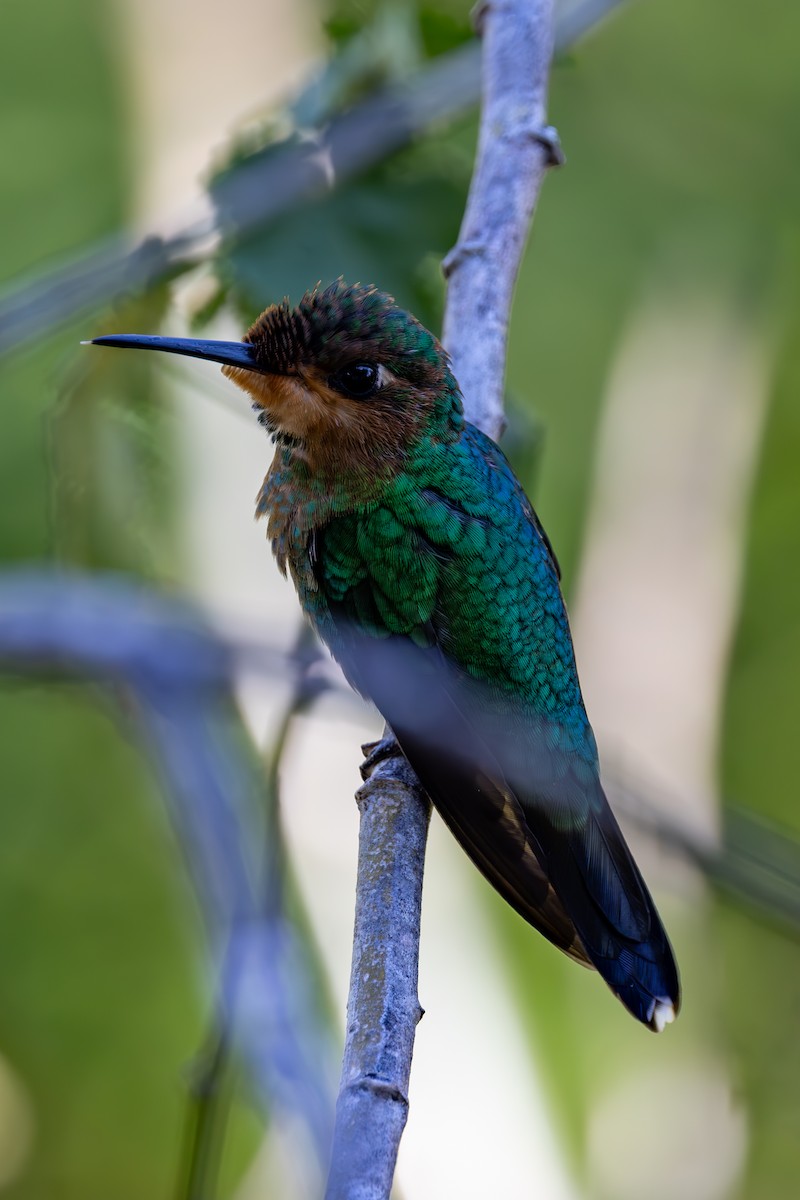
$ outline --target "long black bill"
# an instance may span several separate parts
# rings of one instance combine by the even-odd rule
[[[120,348],[129,348],[159,351],[192,357],[251,370],[257,370],[253,348],[249,343],[185,338],[177,338],[132,334],[121,334],[98,337],[82,343]]]

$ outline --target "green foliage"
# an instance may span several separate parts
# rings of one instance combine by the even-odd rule
[[[242,239],[224,253],[219,269],[244,320],[251,321],[262,308],[288,294],[295,299],[320,280],[325,284],[343,275],[350,281],[372,282],[379,262],[381,286],[424,322],[436,326],[440,321],[443,287],[438,276],[438,261],[456,238],[467,183],[459,161],[445,152],[437,165],[428,154],[411,148],[330,192],[283,215],[252,236]],[[446,169],[455,161],[456,171]]]
[[[797,733],[797,680],[800,669],[800,499],[797,492],[800,454],[800,297],[797,288],[797,254],[789,257],[792,270],[790,318],[778,354],[771,405],[753,497],[739,626],[730,666],[721,775],[726,793],[800,836],[795,787],[800,768]],[[800,1070],[800,1040],[785,1033],[793,1028],[800,1001],[800,946],[783,937],[754,928],[747,920],[723,916],[728,976],[738,1000],[729,1010],[730,1035],[753,1120],[753,1152],[748,1171],[748,1196],[790,1200],[797,1168],[797,1130],[800,1119],[800,1098],[796,1085]]]
[[[176,1084],[202,1033],[196,987],[197,962],[186,929],[197,929],[194,909],[181,874],[177,872],[162,805],[136,751],[121,740],[95,705],[75,690],[6,684],[0,690],[0,720],[3,730],[3,837],[0,846],[0,927],[3,931],[3,985],[0,991],[0,1050],[21,1080],[32,1109],[35,1154],[6,1194],[16,1200],[53,1194],[66,1198],[110,1194],[131,1200],[144,1194],[166,1195],[177,1161],[184,1098]]]
[[[798,522],[798,466],[800,454],[800,300],[796,285],[798,259],[795,255],[791,321],[787,326],[779,350],[771,404],[751,509],[746,566],[738,631],[732,658],[722,770],[727,792],[775,821],[792,827],[800,834],[800,820],[792,787],[785,784],[800,771],[800,751],[795,733],[796,705],[796,668],[800,666],[800,526]],[[767,702],[753,703],[756,696]]]
[[[432,57],[454,48],[473,34],[468,7],[459,0],[441,0],[437,3],[418,0],[408,3],[386,0],[329,0],[325,27],[336,50],[349,52],[354,43],[374,46],[373,53],[383,54],[388,59],[396,59],[399,39],[401,45],[413,45],[416,51],[415,58]]]
[[[128,182],[117,130],[122,117],[121,100],[114,82],[107,14],[98,0],[82,0],[71,6],[49,3],[35,11],[21,0],[8,0],[3,9],[4,36],[0,39],[0,212],[0,282],[110,232],[123,218],[123,195]],[[38,345],[32,354],[0,364],[4,412],[0,454],[0,556],[17,559],[44,553],[49,545],[48,471],[44,451],[43,416],[51,402],[54,381],[67,367],[66,352],[77,340],[73,330],[70,335]]]

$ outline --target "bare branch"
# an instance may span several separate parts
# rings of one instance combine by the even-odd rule
[[[407,1092],[416,1025],[422,1011],[417,998],[420,910],[425,847],[430,807],[416,778],[389,736],[368,758],[364,769],[369,778],[359,794],[361,815],[355,933],[346,1043],[327,1199],[388,1200],[398,1147],[407,1116]],[[453,356],[469,419],[497,434],[501,421],[506,336],[513,286],[548,156],[540,136],[553,43],[553,0],[500,0],[481,9],[481,29],[484,41],[483,94],[480,146],[459,246],[449,260],[450,284],[445,322],[445,343]]]
[[[443,338],[464,398],[468,419],[495,438],[501,434],[507,334],[513,290],[535,206],[557,135],[545,127],[548,72],[553,50],[553,2],[512,4],[485,0],[478,13],[484,43],[483,96],[477,162],[458,242],[442,264],[449,283]]]
[[[416,1026],[422,1014],[417,994],[422,882],[430,803],[396,745],[391,754],[376,765],[358,794],[360,822],[356,917],[347,1018],[347,1034],[326,1200],[380,1200],[390,1195],[398,1148],[408,1114],[408,1087]]]

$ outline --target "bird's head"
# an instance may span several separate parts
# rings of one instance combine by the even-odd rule
[[[307,292],[294,309],[286,302],[266,308],[239,343],[129,335],[94,338],[94,344],[166,351],[223,363],[223,373],[249,394],[263,424],[283,443],[296,448],[313,470],[324,473],[388,469],[402,459],[410,447],[427,438],[447,441],[457,436],[463,422],[462,402],[445,353],[436,338],[412,316],[375,288],[338,282],[324,289]]]

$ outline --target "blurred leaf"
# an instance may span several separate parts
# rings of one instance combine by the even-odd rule
[[[376,6],[369,21],[356,24],[332,20],[328,28],[333,37],[335,52],[321,71],[292,106],[292,113],[299,126],[317,126],[335,112],[347,107],[377,87],[404,79],[420,66],[424,56],[416,4],[383,3]]]
[[[270,299],[280,299],[283,293],[297,295],[320,280],[328,282],[343,274],[348,280],[370,282],[377,280],[403,304],[415,310],[423,321],[437,321],[425,281],[418,273],[427,253],[442,254],[457,236],[460,188],[446,180],[430,178],[392,178],[384,166],[334,191],[318,203],[281,218],[260,236],[238,246],[227,257],[226,272],[233,281],[242,306],[253,315]]]
[[[123,199],[128,178],[121,128],[124,107],[118,77],[112,66],[110,13],[99,0],[77,0],[68,6],[49,0],[34,9],[23,0],[7,0],[3,7],[3,34],[0,43],[0,272],[2,282],[48,259],[71,252],[110,233],[123,221]],[[0,388],[3,398],[3,422],[0,440],[0,559],[13,561],[47,553],[50,543],[47,464],[44,452],[43,421],[80,334],[71,329],[66,337],[37,340],[33,353],[0,363]]]
[[[796,731],[798,674],[800,670],[800,490],[797,485],[800,450],[800,299],[795,293],[795,309],[780,354],[751,510],[746,565],[739,624],[731,661],[722,769],[726,791],[740,804],[749,804],[756,812],[800,830],[796,793],[800,770],[800,744]]]
[[[787,260],[793,265],[792,313],[776,368],[775,382],[752,504],[740,618],[731,660],[722,750],[722,785],[737,803],[800,831],[796,793],[800,776],[800,742],[797,735],[797,680],[800,673],[800,491],[797,484],[800,455],[800,299],[796,285],[798,261],[796,253]],[[788,938],[730,915],[725,922],[728,984],[733,998],[728,1011],[729,1030],[750,1109],[753,1149],[748,1165],[746,1197],[788,1200],[793,1195],[798,1167],[797,1129],[800,1124],[800,1039],[787,1033],[795,1028],[800,999],[800,946]]]
[[[0,846],[0,927],[3,932],[3,984],[0,993],[0,1050],[10,1059],[32,1104],[35,1129],[33,1152],[22,1173],[4,1193],[15,1200],[57,1195],[65,1200],[107,1195],[132,1200],[145,1194],[164,1195],[176,1168],[183,1106],[182,1071],[201,1033],[197,913],[184,876],[179,870],[164,812],[142,759],[118,734],[106,716],[77,689],[20,685],[5,681],[0,688],[0,720],[3,730],[3,837]]]
[[[261,231],[222,249],[219,271],[239,309],[249,322],[268,302],[280,300],[284,294],[298,295],[321,280],[328,282],[341,275],[351,281],[376,282],[433,327],[439,324],[443,290],[437,262],[456,239],[468,183],[467,163],[443,140],[434,139],[396,154],[386,162],[268,224]],[[431,269],[431,255],[436,257],[435,279]]]
[[[74,566],[121,569],[173,577],[174,543],[169,515],[173,507],[174,474],[169,411],[159,387],[164,368],[147,355],[121,355],[86,346],[82,351],[48,424],[53,484],[53,525],[59,556]],[[119,328],[157,330],[170,301],[167,284],[117,309],[110,323]]]

